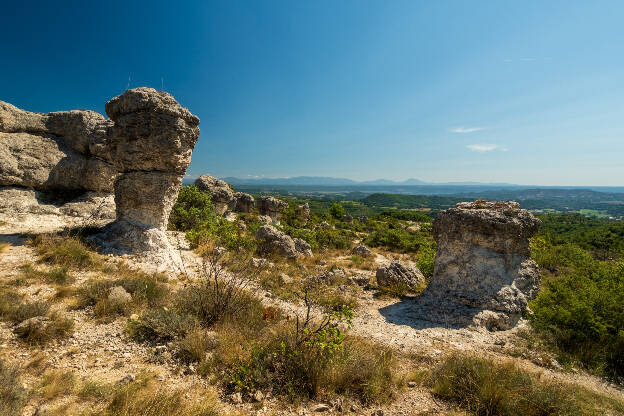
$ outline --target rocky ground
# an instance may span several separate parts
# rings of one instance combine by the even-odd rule
[[[154,347],[132,341],[125,333],[126,317],[120,317],[108,322],[96,321],[92,308],[74,309],[68,300],[55,301],[55,307],[62,310],[75,321],[74,335],[60,341],[56,341],[42,349],[26,347],[12,332],[12,324],[4,322],[0,324],[0,357],[24,368],[24,385],[34,389],[39,385],[43,372],[53,369],[72,371],[78,379],[115,383],[147,371],[155,373],[160,383],[170,389],[183,389],[189,398],[198,392],[217,391],[207,380],[197,375],[193,367],[182,367],[169,360],[159,359]],[[396,351],[406,370],[414,370],[415,357],[435,359],[454,350],[469,352],[500,361],[512,359],[525,369],[541,374],[541,377],[575,383],[597,392],[624,399],[624,391],[597,378],[586,374],[562,370],[554,359],[541,351],[530,351],[525,348],[526,341],[523,335],[527,325],[522,322],[512,330],[491,332],[484,329],[447,327],[425,321],[409,296],[400,300],[381,296],[374,290],[356,290],[358,303],[351,333],[367,338]],[[454,412],[451,406],[435,399],[427,389],[419,387],[408,387],[399,392],[397,399],[389,405],[364,409],[357,407],[342,410],[352,414],[410,415],[415,414],[449,414]],[[37,264],[39,268],[46,267],[37,263],[37,255],[24,236],[4,234],[1,241],[11,243],[0,256],[0,284],[6,286],[19,276],[19,266],[25,263]],[[320,403],[305,403],[290,406],[270,397],[259,402],[235,404],[227,397],[221,397],[222,405],[230,413],[268,415],[313,414]],[[14,288],[30,300],[51,299],[57,290],[50,284],[39,282]],[[39,415],[64,403],[65,397],[52,400],[34,394],[24,410],[24,415]],[[302,306],[295,302],[283,300],[267,291],[261,291],[266,303],[277,306],[289,313],[302,313]],[[188,248],[180,247],[190,280],[195,274],[198,259]],[[374,260],[375,265],[389,263],[392,254],[376,250]],[[77,272],[74,286],[79,286],[92,276],[92,272]],[[373,275],[373,271],[346,267],[346,274],[364,274]],[[343,253],[328,260],[335,263],[345,262],[349,257]],[[183,286],[185,279],[173,279],[168,283],[173,288]],[[131,263],[132,259],[109,256],[107,262],[125,261]],[[78,401],[68,411],[78,413],[84,405]],[[170,234],[173,246],[180,246],[177,236]],[[329,406],[325,413],[337,413],[336,407]]]

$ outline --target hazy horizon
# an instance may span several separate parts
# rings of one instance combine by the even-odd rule
[[[201,133],[188,173],[192,177],[207,173],[220,177],[273,177],[318,176],[363,180],[416,178],[425,182],[468,182],[530,184],[542,186],[624,186],[624,56],[622,52],[624,3],[613,0],[598,3],[576,2],[386,2],[263,2],[193,1],[180,4],[156,0],[147,7],[139,2],[76,3],[69,8],[46,2],[4,5],[5,63],[0,69],[0,99],[27,110],[45,112],[84,108],[104,113],[104,102],[128,88],[144,85],[167,91],[201,119]]]

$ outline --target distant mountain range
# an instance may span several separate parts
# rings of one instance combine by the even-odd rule
[[[396,181],[385,179],[379,179],[368,181],[357,181],[345,178],[324,177],[298,176],[299,177],[281,178],[246,178],[226,177],[221,179],[233,185],[304,185],[327,186],[405,186],[444,185],[453,185],[457,186],[466,185],[516,186],[519,185],[504,183],[457,182],[437,183],[426,182],[412,178],[402,181]]]

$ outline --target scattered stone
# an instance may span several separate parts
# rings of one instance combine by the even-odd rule
[[[269,268],[272,263],[271,264],[268,260],[261,258],[254,258],[252,257],[249,262],[249,263],[252,267],[259,268]]]
[[[347,214],[343,216],[342,221],[344,222],[351,223],[353,221],[353,217],[350,215]]]
[[[413,388],[417,387],[417,383],[413,381],[409,381],[407,384],[408,387]]]
[[[311,257],[313,254],[311,248],[311,246],[304,240],[300,238],[294,238],[293,241],[294,241],[297,252],[304,256]]]
[[[371,414],[371,416],[383,416],[384,414],[384,413],[382,409],[378,409],[374,411]]]
[[[288,275],[284,273],[281,273],[279,276],[279,281],[281,285],[289,284],[292,283],[293,279]]]
[[[347,279],[353,284],[364,287],[369,285],[371,277],[370,276],[362,275],[356,275],[348,277],[350,278]]]
[[[379,267],[376,272],[377,283],[381,287],[388,287],[400,283],[404,283],[410,289],[416,288],[426,283],[425,278],[421,271],[414,265],[394,261],[389,265]]]
[[[239,392],[235,393],[234,393],[229,396],[231,402],[235,404],[241,404],[243,403],[242,394]]]
[[[423,296],[426,300],[442,299],[449,304],[445,309],[454,310],[472,318],[473,323],[491,330],[509,329],[516,324],[527,307],[528,301],[535,297],[540,285],[540,277],[537,265],[530,257],[529,238],[536,233],[541,222],[526,210],[520,209],[517,202],[492,202],[479,200],[474,202],[464,202],[439,213],[433,224],[433,232],[437,245],[434,274]]]
[[[264,395],[261,391],[257,390],[253,395],[253,400],[257,402],[259,402],[263,401],[265,396]]]
[[[46,327],[50,320],[48,317],[42,316],[37,316],[25,320],[18,324],[12,331],[19,337],[23,337],[30,333],[34,331],[42,331]]]
[[[363,257],[367,257],[372,256],[372,252],[369,248],[364,245],[358,245],[352,250],[352,254],[357,255]]]
[[[326,404],[321,403],[314,406],[312,409],[313,412],[325,412],[329,410],[330,410],[330,406]]]
[[[298,205],[295,210],[297,217],[301,223],[301,225],[306,225],[310,218],[310,210],[309,205],[307,202],[304,204]]]
[[[121,379],[120,378],[119,383],[128,383],[133,382],[137,379],[136,378],[135,374],[131,373],[129,373]]]

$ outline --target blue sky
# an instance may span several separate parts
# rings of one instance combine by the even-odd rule
[[[474,181],[550,185],[624,185],[624,2],[620,1],[331,1],[153,1],[147,2],[12,2],[2,6],[3,37],[0,41],[0,98],[27,110],[43,112],[81,108],[104,112],[104,103],[130,86],[162,87],[201,118],[201,135],[188,173],[193,176],[206,173],[222,176],[336,176],[360,180],[417,178],[428,181]]]

